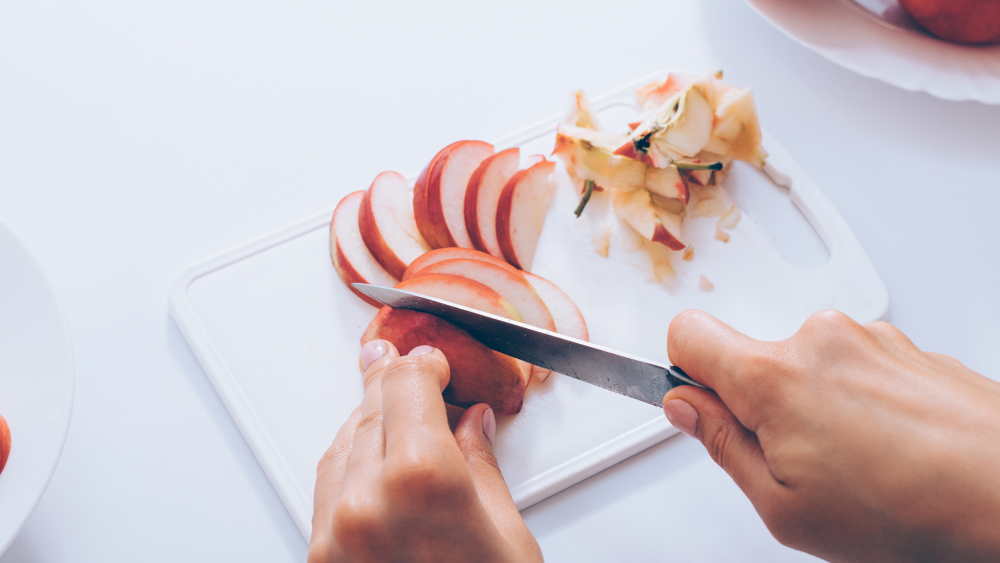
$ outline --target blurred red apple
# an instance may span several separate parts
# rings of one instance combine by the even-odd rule
[[[0,415],[0,472],[2,472],[6,464],[10,452],[11,444],[11,437],[9,428],[5,419]]]
[[[1000,0],[899,0],[900,4],[906,12],[934,35],[949,41],[966,44],[984,44],[1000,42]]]

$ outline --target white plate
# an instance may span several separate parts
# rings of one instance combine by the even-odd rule
[[[923,91],[942,99],[959,101],[974,100],[988,104],[1000,104],[1000,45],[986,46],[963,46],[942,41],[910,27],[905,19],[888,13],[881,19],[852,0],[746,0],[758,13],[795,40],[841,66],[865,76],[878,79],[909,91]],[[893,0],[861,0],[865,5],[885,15],[884,6]]]
[[[70,421],[74,389],[73,353],[69,330],[57,299],[38,265],[6,224],[0,220],[0,414],[6,419],[11,431],[12,445],[7,464],[0,477],[0,554],[11,544],[40,500],[53,474],[63,448]]]
[[[580,220],[573,216],[579,198],[560,164],[556,173],[557,191],[540,239],[533,271],[555,283],[577,302],[586,319],[593,342],[666,363],[666,326],[674,315],[689,307],[708,311],[740,330],[763,340],[789,337],[813,311],[837,307],[862,323],[885,317],[889,306],[885,285],[847,224],[817,185],[771,137],[765,136],[768,162],[787,189],[778,189],[749,167],[736,166],[725,184],[746,211],[727,245],[713,239],[716,218],[690,219],[681,234],[698,250],[694,261],[675,261],[678,277],[674,292],[653,279],[647,253],[630,245],[625,230],[613,235],[611,258],[602,258],[592,250],[589,223],[600,216],[602,196],[596,195]],[[357,368],[360,334],[378,310],[362,302],[339,280],[329,259],[329,225],[331,210],[186,269],[170,290],[171,313],[304,537],[310,536],[315,465],[363,394]],[[495,452],[516,505],[522,509],[584,479],[675,433],[659,409],[555,373],[543,384],[531,383],[520,414],[499,417]],[[769,192],[791,211],[797,206],[829,250],[829,261],[807,271],[786,263],[757,226],[759,204]],[[621,131],[636,114],[634,88],[662,75],[652,75],[593,101],[602,124]],[[557,118],[495,142],[497,150],[518,145],[526,155],[551,152]],[[713,292],[698,291],[698,278],[704,274],[717,285]],[[342,187],[342,195],[365,186]]]

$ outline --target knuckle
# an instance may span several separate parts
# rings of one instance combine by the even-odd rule
[[[386,366],[382,374],[383,384],[388,383],[405,386],[409,384],[414,384],[427,379],[442,382],[442,388],[446,385],[449,374],[446,363],[441,362],[434,354],[427,354],[420,356],[403,356],[396,359]]]
[[[381,531],[381,522],[376,509],[359,497],[352,495],[346,495],[336,503],[332,528],[332,535],[337,545],[348,549],[353,545],[366,545],[379,536]]]
[[[381,432],[383,427],[383,413],[381,409],[377,409],[370,412],[362,414],[355,431],[355,437],[358,437],[372,431],[377,431]]]
[[[328,467],[337,465],[349,459],[352,449],[352,443],[348,442],[342,443],[335,443],[326,451],[317,464],[317,473],[323,473]]]
[[[828,309],[812,314],[803,325],[814,329],[825,330],[836,329],[846,327],[854,327],[859,326],[849,316],[839,311],[832,309]]]
[[[708,436],[703,440],[711,458],[725,471],[729,471],[729,461],[732,451],[734,435],[733,434],[734,430],[731,424],[719,424],[707,429]]]
[[[402,462],[397,462],[386,468],[384,486],[388,494],[396,498],[407,500],[412,508],[419,508],[451,499],[461,487],[455,473],[448,467],[428,459],[419,457]]]

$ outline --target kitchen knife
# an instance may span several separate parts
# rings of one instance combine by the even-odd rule
[[[438,299],[402,290],[354,282],[353,287],[373,299],[390,307],[416,310],[437,316],[465,330],[489,348],[507,355],[655,406],[662,407],[662,400],[667,391],[679,385],[691,385],[704,388],[678,368],[651,361],[525,324]]]

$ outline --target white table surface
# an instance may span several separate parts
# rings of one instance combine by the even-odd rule
[[[893,300],[891,319],[921,347],[954,355],[981,372],[1000,375],[1000,271],[995,229],[1000,201],[1000,107],[942,101],[853,75],[784,37],[739,0],[631,2],[628,13],[594,1],[480,3],[184,0],[139,2],[41,0],[0,5],[0,214],[32,249],[61,297],[73,333],[77,371],[76,404],[63,457],[44,499],[1,562],[212,561],[304,561],[305,544],[167,312],[167,288],[181,268],[329,207],[385,169],[415,172],[442,146],[458,138],[494,139],[562,110],[572,88],[598,95],[660,68],[724,69],[730,82],[753,85],[762,121],[832,197],[879,268]],[[675,437],[523,512],[549,561],[803,561],[811,559],[773,541],[747,500],[693,439]]]

